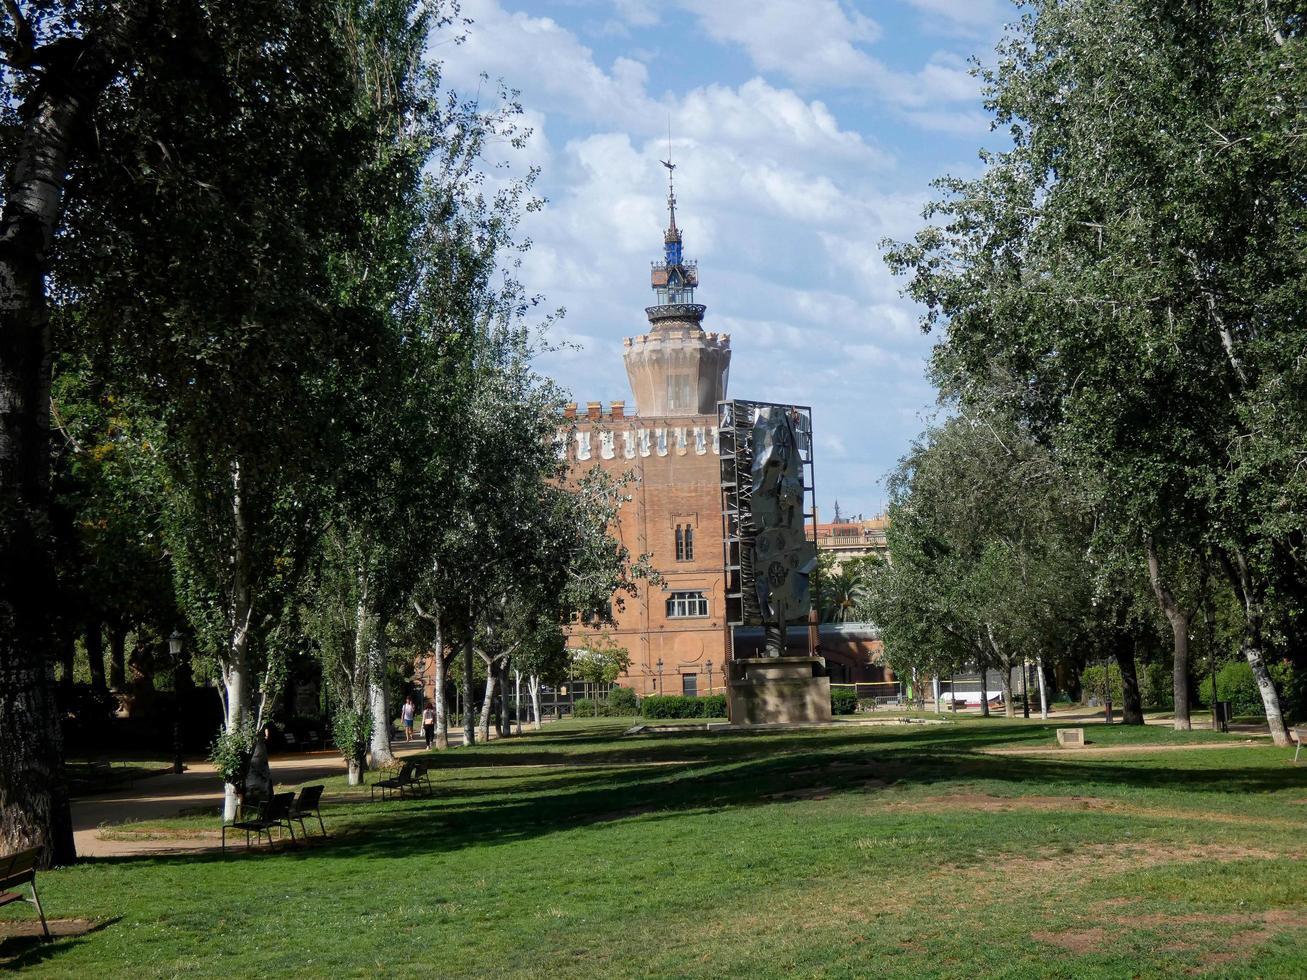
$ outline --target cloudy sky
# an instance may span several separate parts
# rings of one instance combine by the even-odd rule
[[[518,90],[533,133],[524,157],[542,168],[538,187],[549,203],[523,229],[534,240],[523,269],[525,284],[568,312],[553,336],[571,345],[540,364],[582,401],[631,399],[621,359],[621,338],[647,330],[643,309],[651,303],[648,262],[660,256],[665,207],[669,120],[686,254],[700,261],[698,300],[708,306],[704,328],[732,335],[731,395],[812,405],[817,436],[817,501],[827,519],[837,498],[845,514],[878,512],[885,498],[883,481],[933,410],[934,393],[923,373],[930,340],[919,333],[917,314],[883,264],[878,241],[912,235],[936,175],[976,173],[978,148],[996,145],[966,61],[974,55],[988,64],[1004,23],[1016,15],[1004,0],[465,0],[466,41],[457,45],[437,40],[432,52],[444,61],[447,85],[462,93],[493,93],[495,78]]]

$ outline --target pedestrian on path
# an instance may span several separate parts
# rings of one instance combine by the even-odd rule
[[[423,713],[422,724],[425,741],[425,747],[429,750],[432,746],[434,739],[436,718],[433,702],[427,701]]]
[[[405,701],[402,711],[402,718],[405,731],[405,742],[411,741],[414,735],[414,728],[415,706],[411,694]]]

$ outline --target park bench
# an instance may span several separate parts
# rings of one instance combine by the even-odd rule
[[[115,769],[105,755],[92,758],[88,758],[88,769],[92,778],[107,785],[116,782],[126,782],[127,786],[131,787],[134,781],[130,769],[124,768]]]
[[[327,836],[320,811],[320,802],[324,788],[321,784],[302,788],[289,813],[290,819],[299,821],[305,840],[310,837],[304,822],[306,817],[315,816],[319,823],[322,836]]]
[[[1307,725],[1297,725],[1292,730],[1293,736],[1297,744],[1295,751],[1294,762],[1297,762],[1305,739],[1307,739]]]
[[[291,813],[295,797],[294,791],[273,795],[268,801],[260,803],[252,817],[239,819],[222,827],[222,849],[225,853],[225,838],[228,830],[244,830],[247,847],[249,847],[251,833],[259,837],[267,834],[269,846],[273,843],[272,832],[274,828],[279,831],[284,827],[290,834],[292,842],[296,840],[293,829]]]
[[[44,938],[48,940],[51,936],[39,899],[35,882],[36,866],[39,850],[35,848],[0,857],[0,906],[8,905],[12,902],[22,900],[34,905],[41,921]],[[28,898],[18,892],[9,890],[27,883],[32,896]]]
[[[387,798],[389,793],[397,791],[402,798],[406,789],[411,788],[414,783],[414,773],[415,763],[407,761],[402,764],[399,773],[395,776],[382,779],[371,785],[371,797],[374,802],[377,789],[381,789],[383,801]]]

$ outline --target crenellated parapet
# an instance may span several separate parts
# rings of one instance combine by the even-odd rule
[[[720,455],[719,427],[709,424],[652,424],[620,414],[605,413],[595,417],[570,415],[563,418],[575,420],[571,424],[557,429],[554,444],[558,458],[578,462],[619,459],[628,460],[651,457]]]

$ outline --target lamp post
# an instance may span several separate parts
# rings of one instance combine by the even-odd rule
[[[179,630],[175,629],[168,639],[169,651],[174,670],[173,681],[174,690],[173,729],[174,754],[173,773],[180,774],[186,770],[183,761],[181,727],[181,657],[183,649],[183,639]]]
[[[660,657],[655,664],[658,674],[658,693],[661,694],[665,693],[663,689],[663,673],[664,663]]]
[[[713,664],[711,660],[708,660],[706,665],[708,685],[708,694],[710,697],[713,693]]]

